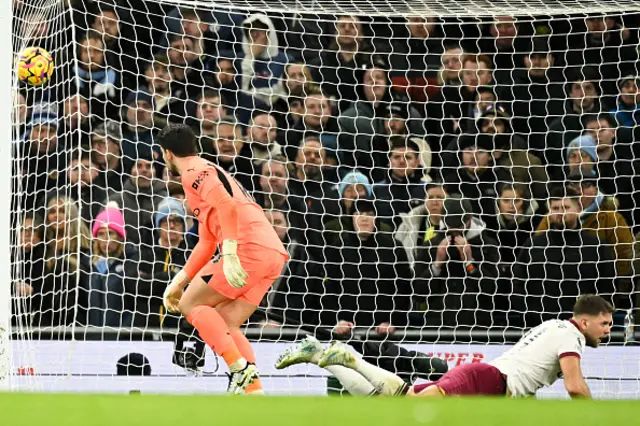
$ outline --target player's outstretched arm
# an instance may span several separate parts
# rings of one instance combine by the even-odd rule
[[[568,355],[560,358],[560,365],[564,380],[565,387],[571,398],[591,398],[591,393],[587,384],[583,376],[580,361],[580,357],[576,355]]]
[[[165,290],[163,294],[163,303],[168,312],[177,313],[179,310],[178,306],[181,298],[183,294],[184,290],[189,283],[189,280],[184,270],[181,270],[172,280]]]
[[[210,232],[203,225],[199,229],[199,241],[194,248],[183,269],[174,277],[169,285],[165,290],[163,297],[163,303],[169,312],[178,312],[178,304],[185,288],[193,278],[212,258],[216,250],[216,244]]]

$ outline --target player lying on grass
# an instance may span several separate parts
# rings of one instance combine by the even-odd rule
[[[504,395],[518,397],[534,395],[540,388],[552,385],[562,374],[566,388],[571,397],[591,397],[590,391],[583,376],[580,361],[585,345],[595,348],[609,335],[612,321],[613,307],[601,297],[593,295],[583,295],[574,304],[573,317],[569,321],[549,320],[527,332],[512,348],[490,363],[467,364],[452,369],[437,381],[409,386],[397,375],[368,363],[354,355],[345,344],[335,342],[323,350],[322,346],[315,338],[308,338],[283,353],[276,364],[276,368],[281,369],[299,363],[311,363],[326,369],[336,376],[351,393],[359,395],[381,394],[388,395],[450,396],[457,395]]]
[[[287,258],[287,252],[262,210],[239,183],[218,166],[199,157],[196,137],[190,127],[183,125],[169,125],[161,131],[158,138],[166,165],[172,174],[180,176],[187,200],[199,223],[199,241],[183,268],[174,278],[164,293],[164,304],[170,312],[180,312],[198,331],[202,339],[225,360],[231,373],[228,392],[233,393],[263,393],[255,362],[255,355],[249,342],[240,330],[240,326],[252,315],[268,290],[280,273]],[[211,259],[221,245],[221,261],[213,263]]]

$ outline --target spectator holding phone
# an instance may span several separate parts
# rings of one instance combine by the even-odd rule
[[[498,275],[497,267],[499,260],[498,243],[488,235],[485,223],[473,214],[471,203],[466,199],[453,196],[444,200],[441,216],[444,222],[434,237],[417,249],[415,269],[416,276],[424,280],[421,286],[428,287],[426,320],[426,324],[448,326],[481,325],[488,326],[492,324],[490,313],[493,309],[493,295]]]

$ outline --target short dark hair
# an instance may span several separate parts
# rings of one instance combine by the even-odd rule
[[[265,169],[265,165],[268,165],[272,163],[278,163],[284,165],[286,168],[287,159],[284,155],[278,154],[276,154],[267,159],[262,163],[263,165],[262,169],[264,170]]]
[[[36,210],[31,209],[23,212],[22,223],[23,224],[25,219],[32,219],[32,224],[33,230],[39,237],[41,241],[44,241],[45,235],[45,222],[43,216]]]
[[[222,101],[222,96],[219,90],[214,88],[207,88],[200,92],[198,97],[197,98],[198,102],[202,101],[203,99],[210,98],[214,98],[219,97]]]
[[[591,114],[585,115],[582,121],[585,129],[589,123],[595,121],[605,120],[613,130],[618,127],[618,125],[613,115],[607,112],[603,112],[598,114]]]
[[[193,130],[188,126],[184,124],[169,124],[159,132],[157,139],[162,149],[171,151],[176,157],[184,157],[196,155],[198,154],[198,147],[197,138]]]
[[[226,125],[234,127],[234,131],[239,130],[243,130],[243,126],[241,122],[233,115],[230,114],[222,117],[217,121],[214,123],[216,128],[220,126]]]
[[[195,46],[195,39],[192,37],[179,32],[173,32],[168,35],[168,40],[170,45],[171,45],[176,42],[190,40]]]
[[[246,24],[243,29],[245,34],[248,36],[249,32],[253,30],[259,30],[268,31],[269,27],[267,23],[259,19],[258,19],[251,21]]]
[[[182,19],[202,20],[202,16],[201,18],[202,12],[201,11],[193,8],[183,7],[178,10],[181,19]],[[194,18],[196,19],[191,19]]]
[[[549,197],[549,202],[560,200],[566,198],[572,199],[573,201],[578,202],[579,194],[573,189],[562,186],[554,187],[550,192]]]
[[[501,197],[504,191],[509,190],[514,191],[517,195],[525,200],[530,200],[530,193],[527,187],[521,183],[513,182],[505,182],[507,183],[502,183],[498,185],[498,196]]]
[[[462,69],[465,69],[463,65],[467,62],[472,62],[477,64],[484,63],[488,68],[493,69],[493,64],[489,56],[485,54],[464,54],[461,59]]]
[[[389,154],[390,156],[391,152],[397,149],[405,149],[414,151],[418,156],[420,153],[420,148],[415,142],[408,139],[404,137],[398,136],[394,136],[389,139],[390,145],[390,149]]]
[[[72,162],[76,160],[80,163],[83,161],[90,161],[91,164],[94,164],[94,162],[90,151],[86,149],[75,149],[70,151],[67,157],[67,165],[71,165]]]
[[[584,66],[580,67],[573,67],[567,69],[567,76],[568,80],[571,84],[584,81],[596,82],[600,80],[599,74],[597,70],[590,66]]]
[[[168,185],[169,194],[171,197],[180,196],[185,196],[185,193],[183,188],[182,185]]]
[[[94,162],[90,151],[85,149],[82,149],[80,153],[80,162],[87,161],[88,161],[92,164],[94,164]]]
[[[100,33],[99,34],[96,30],[90,29],[89,30],[82,34],[79,39],[78,42],[78,48],[82,50],[82,43],[88,40],[95,40],[100,41],[104,46],[104,42],[103,38]]]
[[[476,94],[474,99],[478,100],[481,93],[491,93],[495,100],[499,99],[498,98],[497,93],[494,87],[492,86],[478,86],[476,89]]]
[[[579,83],[584,82],[588,82],[592,83],[595,87],[598,93],[602,92],[600,85],[601,78],[597,70],[588,66],[577,68],[568,68],[566,75],[567,75],[568,87],[567,91],[570,91],[573,87],[573,85]]]
[[[261,109],[256,109],[252,111],[251,116],[251,122],[253,123],[257,117],[264,115],[268,115],[273,117],[273,116],[270,111],[268,111]]]
[[[369,198],[360,198],[353,204],[352,214],[354,215],[358,213],[371,213],[376,214],[376,207],[374,201]]]
[[[433,189],[439,189],[443,191],[445,195],[445,199],[447,195],[448,197],[448,192],[446,187],[445,184],[439,181],[433,181],[425,184],[424,188],[425,200],[428,199],[429,195],[428,192]]]
[[[446,190],[445,183],[439,180],[434,180],[425,184],[425,192],[431,189],[437,188],[441,189],[445,191],[446,194]]]
[[[116,8],[110,5],[106,5],[101,3],[94,12],[95,15],[100,15],[106,13],[113,13],[117,15],[118,15]]]
[[[309,142],[317,142],[322,145],[321,139],[319,135],[315,132],[309,132],[305,134],[304,134],[302,142],[300,144],[299,149],[301,149]]]
[[[443,47],[444,51],[450,50],[461,49],[464,53],[464,49],[460,41],[452,40],[445,40],[443,43]]]
[[[582,315],[597,316],[601,314],[613,313],[615,309],[609,302],[600,296],[591,294],[586,294],[579,297],[573,307],[573,315],[576,316]]]

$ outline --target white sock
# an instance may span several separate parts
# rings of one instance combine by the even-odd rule
[[[239,359],[230,365],[229,366],[229,370],[232,372],[238,372],[244,369],[247,365],[247,361],[243,358],[239,358]]]
[[[355,395],[370,395],[375,391],[375,387],[364,377],[359,373],[346,367],[335,365],[327,366],[326,369],[335,376],[350,394]]]
[[[377,393],[390,396],[398,394],[398,391],[405,387],[406,383],[398,376],[388,371],[376,366],[372,365],[360,358],[357,358],[355,370],[367,379],[370,384],[376,389]]]

